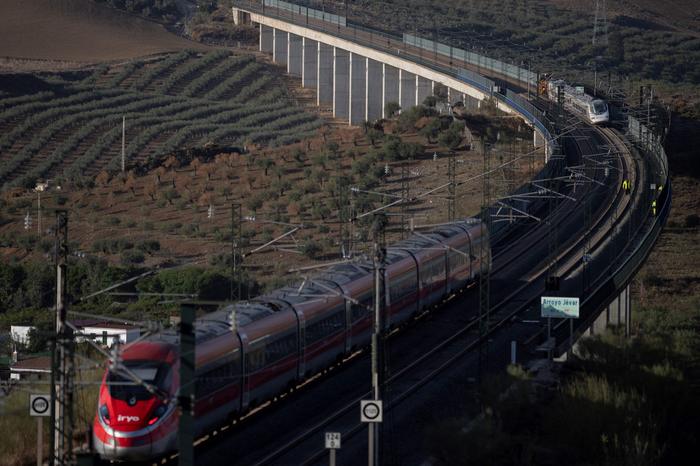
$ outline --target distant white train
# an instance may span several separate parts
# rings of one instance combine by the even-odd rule
[[[555,102],[557,101],[559,89],[561,89],[564,107],[573,111],[585,117],[590,124],[603,124],[609,122],[609,109],[607,104],[604,100],[595,98],[585,93],[582,88],[573,87],[562,80],[556,79],[546,79],[540,85],[540,89],[547,95],[549,99]]]

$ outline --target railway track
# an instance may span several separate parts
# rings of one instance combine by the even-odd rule
[[[479,321],[474,315],[470,322],[439,344],[393,374],[386,382],[392,386],[393,397],[385,402],[385,413],[395,409],[469,353],[473,353],[477,348],[514,319],[530,309],[529,303],[539,298],[544,277],[547,271],[546,267],[532,272],[525,283],[512,291],[495,305],[496,312],[491,315],[490,330],[483,336],[479,334]],[[320,422],[301,433],[254,464],[258,466],[270,464],[293,464],[312,465],[323,459],[327,453],[321,446],[320,438],[323,430],[334,430],[342,433],[344,443],[351,441],[361,432],[365,431],[365,425],[359,422],[357,413],[360,400],[370,398],[372,392],[366,391]],[[573,244],[569,245],[559,252],[557,260],[565,262],[557,271],[561,276],[565,276],[574,270],[580,261],[582,244],[590,234],[601,239],[616,222],[607,221],[614,204],[622,202],[624,211],[630,205],[621,189],[614,189],[614,201],[604,208],[592,226]],[[634,162],[628,152],[621,152],[624,158],[621,162],[622,176],[632,176],[628,169]],[[568,206],[562,205],[557,208],[557,216],[565,214]],[[590,192],[575,202],[583,203]],[[533,238],[538,242],[541,231]],[[607,134],[606,139],[612,143],[611,136]],[[613,183],[618,188],[621,183]]]
[[[539,261],[524,282],[511,289],[507,296],[498,299],[490,318],[489,332],[480,339],[479,324],[475,310],[479,306],[474,292],[468,292],[451,298],[446,305],[447,310],[417,317],[415,324],[401,334],[412,333],[429,337],[420,348],[431,348],[416,357],[410,356],[412,344],[405,345],[399,342],[406,337],[388,340],[393,348],[391,366],[395,368],[388,378],[393,396],[385,402],[388,412],[395,410],[438,376],[449,369],[514,320],[531,318],[532,310],[530,303],[540,297],[549,261]],[[265,441],[251,451],[264,451],[264,454],[248,454],[234,464],[313,464],[325,455],[325,451],[317,448],[321,443],[322,431],[331,429],[343,432],[345,442],[350,442],[364,427],[357,422],[358,400],[368,397],[368,379],[365,375],[367,384],[356,384],[354,389],[345,388],[322,414],[316,413],[304,422],[300,434],[298,424],[290,431],[281,433],[278,440]],[[571,210],[589,201],[596,193],[604,199],[585,235],[571,234],[571,241],[565,241],[556,257],[559,273],[563,275],[576,269],[581,257],[583,244],[591,238],[601,241],[608,230],[624,219],[624,212],[629,202],[622,207],[623,214],[610,217],[612,206],[624,200],[619,180],[630,175],[630,166],[634,167],[629,153],[620,151],[621,159],[615,167],[619,175],[604,188],[591,189],[593,182],[572,201],[560,202],[552,211],[549,223],[559,222],[578,231],[581,217],[571,216]],[[325,380],[323,384],[311,382],[300,391],[298,387],[273,402],[262,411],[238,420],[200,439],[202,452],[207,464],[229,462],[231,458],[223,454],[229,445],[228,440],[221,440],[223,431],[229,430],[236,431],[236,437],[250,437],[246,431],[250,430],[252,435],[260,437],[260,431],[277,431],[266,427],[268,417],[276,423],[279,418],[300,419],[287,411],[290,404],[307,403],[322,391],[320,386],[330,384],[334,380]],[[551,231],[546,221],[524,232],[520,241],[502,249],[494,260],[494,282],[513,282],[513,277],[505,277],[514,257],[522,256],[524,249],[546,249],[546,239]],[[362,377],[367,361],[360,353],[352,356],[354,363],[335,366],[318,376],[318,381],[330,373],[346,372],[335,377],[350,380]],[[579,148],[593,154],[597,148],[590,146]],[[250,445],[247,441],[235,439],[234,444]],[[474,311],[466,313],[458,311],[465,307]],[[533,339],[540,334],[539,326],[533,334]],[[410,355],[401,357],[402,352]],[[299,392],[311,392],[307,395]]]

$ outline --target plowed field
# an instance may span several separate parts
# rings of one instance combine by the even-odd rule
[[[171,33],[160,25],[95,3],[89,0],[1,0],[0,5],[0,57],[7,57],[38,60],[62,60],[76,62],[91,62],[123,59],[163,52],[185,49],[206,49],[204,45],[189,41]]]

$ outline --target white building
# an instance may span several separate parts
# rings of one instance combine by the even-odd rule
[[[23,345],[27,345],[29,342],[29,332],[35,328],[34,326],[22,325],[11,325],[10,329],[10,333],[12,341],[17,344]]]
[[[13,363],[10,367],[10,378],[13,380],[47,380],[50,378],[51,370],[51,358],[48,356],[40,356],[38,357],[32,357]]]
[[[130,343],[140,337],[140,328],[127,324],[122,324],[110,322],[97,322],[86,325],[77,326],[81,335],[75,340],[80,341],[88,338],[101,345],[110,347],[114,345],[115,340],[118,339],[120,344]]]

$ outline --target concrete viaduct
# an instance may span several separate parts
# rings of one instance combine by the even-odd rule
[[[494,90],[425,64],[416,62],[415,58],[402,56],[400,49],[384,50],[320,30],[310,25],[302,25],[236,6],[232,11],[235,24],[253,24],[259,28],[259,50],[272,55],[273,62],[286,66],[287,73],[301,78],[302,86],[316,90],[317,106],[332,106],[333,117],[347,120],[350,125],[358,125],[365,121],[373,121],[386,116],[386,105],[390,102],[395,102],[405,109],[422,103],[425,98],[434,94],[436,82],[447,88],[448,100],[451,104],[462,102],[467,109],[475,109],[481,106],[482,101],[493,97]],[[537,147],[543,147],[547,158],[550,151],[549,145],[544,142],[552,139],[545,128],[531,115],[501,99],[492,99],[498,109],[508,113],[521,114],[534,131],[533,144]]]
[[[557,150],[555,139],[550,133],[543,114],[524,98],[512,90],[494,89],[494,82],[457,64],[457,72],[452,66],[452,52],[440,58],[436,50],[432,61],[421,60],[416,50],[410,50],[399,40],[358,28],[349,33],[345,30],[345,18],[336,17],[337,23],[327,24],[325,15],[311,20],[309,14],[312,10],[275,0],[265,0],[255,3],[238,0],[232,10],[235,24],[255,24],[259,29],[260,51],[271,54],[274,62],[286,66],[287,73],[301,78],[303,87],[316,89],[317,106],[332,106],[334,117],[347,120],[351,126],[385,117],[387,103],[395,102],[405,109],[422,103],[426,97],[434,94],[436,82],[446,87],[450,104],[461,101],[467,109],[476,109],[488,98],[502,111],[521,115],[533,129],[535,147],[544,149],[545,161]],[[629,282],[646,258],[657,239],[670,210],[671,191],[666,154],[661,144],[642,123],[630,116],[628,120],[628,134],[654,169],[646,174],[659,172],[659,176],[651,175],[654,182],[665,187],[659,199],[659,211],[649,219],[648,208],[652,194],[643,189],[645,199],[633,208],[626,222],[616,228],[627,228],[628,235],[613,235],[620,244],[616,246],[622,265],[611,259],[611,266],[618,267],[602,276],[599,287],[586,299],[598,309],[577,331],[578,335],[597,333],[610,324],[623,325],[629,333],[632,313]],[[283,12],[283,8],[301,8],[306,14]],[[634,221],[639,233],[633,242],[631,232]],[[639,186],[649,186],[647,180],[639,182]],[[531,75],[527,84],[533,84]]]

